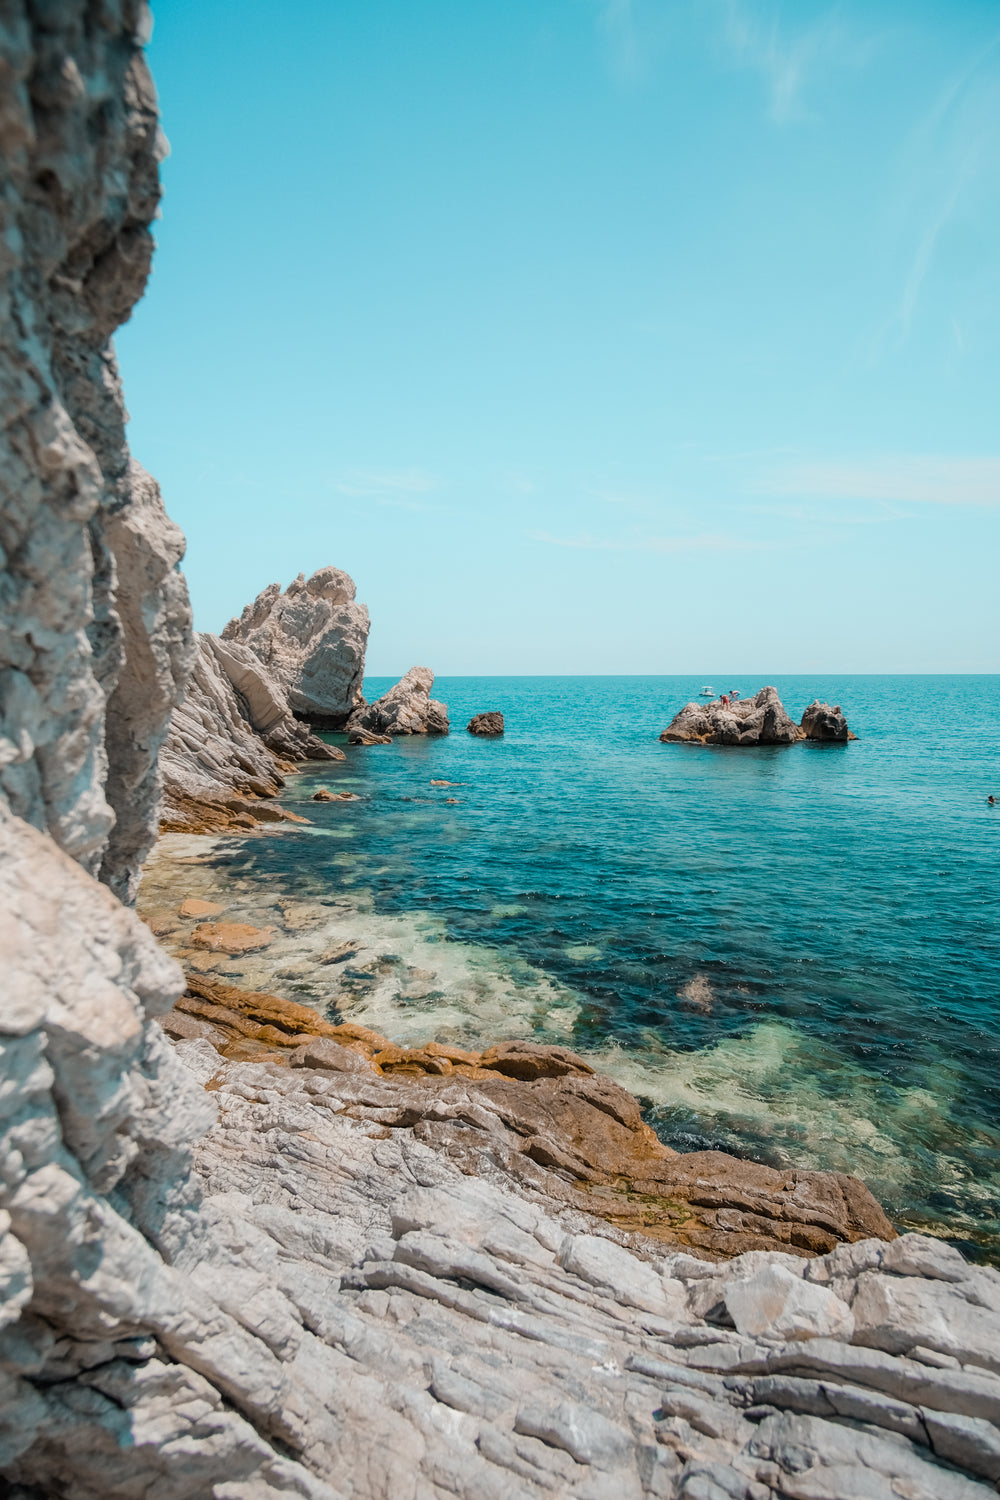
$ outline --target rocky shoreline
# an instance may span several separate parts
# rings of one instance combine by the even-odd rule
[[[0,1020],[0,1479],[12,1500],[272,1500],[433,1500],[437,1497],[728,1500],[979,1500],[1000,1481],[1000,1275],[921,1235],[897,1237],[864,1187],[848,1176],[768,1169],[713,1153],[671,1154],[644,1125],[635,1100],[569,1049],[510,1042],[476,1050],[399,1041],[227,981],[225,962],[261,947],[261,930],[193,894],[173,916],[202,969],[185,972],[131,906],[161,820],[200,840],[296,816],[275,800],[286,775],[311,757],[337,757],[312,728],[352,726],[359,737],[446,731],[429,672],[418,667],[374,706],[359,697],[368,615],[337,568],[267,589],[220,637],[192,636],[177,530],[125,443],[123,401],[109,339],[144,291],[163,142],[142,49],[149,18],[140,4],[31,6],[14,1],[2,35],[0,133],[5,175],[0,364],[4,392],[0,524],[0,936],[6,985]],[[309,921],[285,909],[287,947],[310,940]]]

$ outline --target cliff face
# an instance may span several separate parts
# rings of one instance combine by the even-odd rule
[[[355,583],[344,571],[326,566],[307,579],[301,573],[282,594],[278,583],[272,584],[223,629],[222,640],[247,646],[285,691],[293,712],[317,729],[335,730],[343,727],[354,708],[362,702],[362,689],[369,622],[367,607],[357,604]]]
[[[292,714],[284,689],[245,645],[206,633],[196,635],[194,665],[182,702],[175,708],[160,759],[164,794],[161,825],[164,831],[201,832],[245,828],[295,817],[273,801],[285,784],[284,775],[300,761],[345,759],[343,751],[325,744]]]
[[[0,785],[10,807],[121,894],[130,895],[155,830],[156,750],[187,665],[188,612],[183,579],[170,573],[183,551],[179,533],[166,521],[154,483],[130,462],[124,438],[124,407],[109,335],[129,314],[146,282],[152,243],[148,228],[158,201],[157,164],[162,153],[153,88],[140,48],[148,12],[140,4],[53,6],[13,3],[4,10],[0,110],[0,149],[4,165],[0,267],[0,402],[4,416],[0,452],[0,538],[6,570],[0,609]],[[121,609],[132,612],[134,652],[126,664]]]

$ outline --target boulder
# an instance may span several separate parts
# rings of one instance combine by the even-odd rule
[[[704,744],[744,746],[792,744],[805,737],[805,731],[794,723],[784,708],[774,686],[765,686],[753,697],[725,705],[717,701],[707,703],[689,702],[676,716],[660,736],[661,742],[696,742]]]
[[[505,727],[503,714],[497,711],[489,711],[474,715],[467,727],[468,732],[474,735],[486,737],[503,736]]]
[[[341,729],[355,708],[363,702],[362,687],[369,622],[367,607],[356,602],[354,581],[343,571],[327,565],[307,579],[301,573],[283,593],[277,583],[271,584],[222,631],[222,641],[242,644],[254,654],[285,693],[293,712],[319,729]]]
[[[815,700],[805,709],[801,722],[801,727],[808,739],[822,741],[845,742],[858,738],[849,729],[839,704],[832,707],[827,703]]]
[[[383,696],[373,703],[363,705],[352,714],[347,726],[350,743],[377,743],[382,741],[352,738],[362,732],[374,736],[391,736],[413,734],[448,734],[449,728],[446,705],[428,697],[434,682],[434,674],[429,668],[414,666]]]

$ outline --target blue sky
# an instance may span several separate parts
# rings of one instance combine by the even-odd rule
[[[146,297],[118,339],[135,455],[155,474],[188,538],[187,570],[199,628],[217,630],[264,585],[331,562],[351,572],[373,616],[369,671],[396,674],[419,660],[440,673],[997,671],[1000,543],[1000,9],[994,0],[788,0],[302,0],[294,8],[258,0],[160,0],[150,54],[170,146],[155,268]]]

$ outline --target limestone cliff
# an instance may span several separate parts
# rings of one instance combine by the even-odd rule
[[[367,608],[357,603],[354,582],[344,571],[325,566],[307,579],[301,573],[283,594],[274,582],[224,628],[222,639],[249,647],[285,692],[293,712],[317,729],[340,730],[361,701],[369,620]]]
[[[172,571],[182,552],[180,534],[166,521],[154,483],[131,463],[124,439],[124,407],[109,335],[129,313],[145,284],[152,244],[149,228],[159,197],[157,164],[162,154],[154,90],[140,49],[148,13],[139,3],[36,6],[14,0],[3,12],[0,84],[0,144],[5,182],[0,207],[0,401],[4,431],[0,451],[0,545],[6,570],[0,609],[0,786],[10,807],[124,896],[134,889],[139,865],[155,834],[156,750],[187,667],[188,608],[183,580]],[[125,663],[122,611],[134,626],[132,659]]]
[[[175,707],[161,757],[164,795],[161,825],[164,830],[202,832],[248,827],[294,817],[273,800],[285,785],[284,774],[300,761],[344,759],[343,751],[325,744],[293,715],[282,686],[245,645],[208,634],[196,635],[194,667],[182,701]]]

